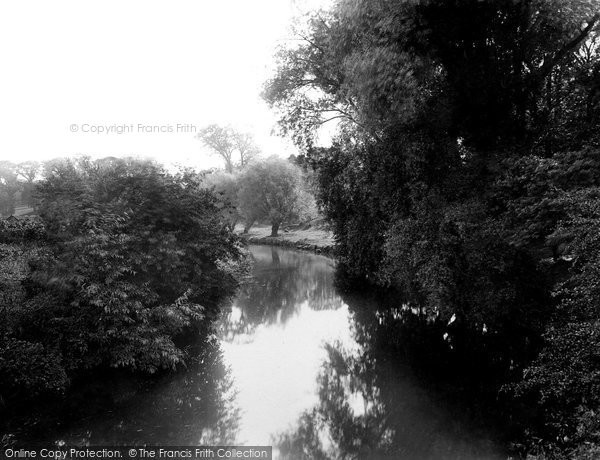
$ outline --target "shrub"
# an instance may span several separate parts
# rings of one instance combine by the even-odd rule
[[[0,242],[6,243],[36,241],[43,240],[46,233],[44,223],[39,217],[24,217],[26,218],[14,219],[0,219]]]

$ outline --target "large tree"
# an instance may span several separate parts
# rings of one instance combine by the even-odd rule
[[[253,137],[250,133],[240,131],[235,129],[230,126],[222,126],[215,124],[211,124],[200,131],[196,137],[215,154],[221,157],[225,163],[225,169],[227,173],[233,173],[235,169],[243,169],[258,155],[259,151]]]
[[[314,130],[329,120],[338,119],[371,139],[380,140],[387,130],[418,124],[463,140],[470,146],[488,151],[508,143],[526,142],[535,122],[549,77],[560,67],[573,62],[580,47],[586,43],[600,19],[600,7],[596,0],[492,0],[488,1],[470,0],[437,1],[343,0],[336,3],[332,11],[313,14],[303,27],[298,27],[299,45],[282,49],[278,54],[279,66],[277,73],[267,84],[265,94],[267,101],[280,110],[282,127],[303,144]]]
[[[578,202],[590,202],[578,218],[588,218],[597,205],[600,103],[600,55],[597,44],[600,19],[600,3],[596,0],[339,0],[330,12],[313,14],[298,31],[299,41],[279,52],[279,69],[265,87],[265,98],[279,112],[282,130],[292,136],[316,171],[318,199],[335,232],[340,264],[346,273],[399,289],[408,299],[443,322],[462,329],[460,335],[447,332],[454,353],[468,355],[483,329],[499,344],[494,361],[499,381],[523,378],[523,369],[538,350],[544,328],[548,344],[538,368],[526,371],[535,376],[532,394],[546,395],[574,388],[568,405],[557,406],[552,420],[537,431],[536,436],[567,444],[577,431],[579,442],[597,442],[597,430],[584,419],[598,410],[592,387],[583,377],[575,386],[561,384],[577,375],[600,375],[593,351],[598,339],[586,333],[596,327],[597,315],[562,336],[560,324],[565,324],[564,308],[554,296],[568,260],[582,261],[583,250],[568,253],[569,242],[592,238],[581,226],[568,226],[569,209],[577,209],[567,197],[575,195]],[[333,119],[339,124],[331,148],[315,148],[318,129]],[[555,367],[573,361],[580,367],[552,382]],[[571,277],[565,296],[572,300],[582,287]],[[596,306],[595,291],[583,300]],[[533,404],[543,420],[545,406]]]
[[[334,223],[343,258],[364,273],[378,268],[384,236],[393,218],[410,215],[419,200],[434,190],[447,200],[481,196],[495,178],[503,160],[514,155],[551,155],[558,145],[556,133],[568,129],[581,142],[580,118],[585,114],[589,134],[599,112],[592,64],[582,64],[580,50],[592,40],[599,20],[600,8],[596,0],[571,0],[567,2],[551,0],[437,1],[341,0],[328,12],[315,13],[298,30],[299,42],[278,52],[279,69],[265,87],[265,98],[279,113],[283,131],[292,135],[321,173],[321,204]],[[313,149],[316,131],[326,122],[336,119],[339,127],[332,149]],[[360,230],[368,222],[370,227],[366,238]]]
[[[272,236],[277,236],[279,228],[282,223],[299,217],[306,202],[306,195],[303,189],[301,169],[288,161],[275,157],[271,157],[265,160],[256,163],[247,168],[240,177],[239,201],[240,213],[250,219],[261,219],[270,220],[272,227]]]

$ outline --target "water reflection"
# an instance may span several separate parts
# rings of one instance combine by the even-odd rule
[[[253,246],[251,250],[255,263],[252,282],[242,289],[222,326],[222,347],[225,361],[230,367],[237,391],[237,402],[242,410],[238,442],[253,444],[271,444],[271,435],[296,422],[301,413],[318,402],[315,385],[320,366],[327,355],[323,345],[328,339],[350,344],[349,313],[333,287],[334,265],[332,260],[324,257],[276,248]]]
[[[328,356],[319,373],[318,382],[319,401],[313,408],[304,412],[295,427],[277,436],[275,440],[281,459],[499,459],[504,458],[484,435],[478,436],[475,429],[465,424],[461,414],[453,414],[445,408],[442,401],[436,401],[411,378],[409,370],[399,370],[387,363],[372,362],[363,348],[356,348],[351,351],[339,343],[327,346]]]
[[[419,356],[410,335],[428,334],[417,317],[382,304],[380,300],[359,296],[342,298],[333,285],[334,267],[328,259],[301,253],[265,247],[252,247],[255,260],[254,283],[243,290],[223,324],[222,346],[225,360],[230,367],[238,393],[237,399],[240,409],[239,441],[251,444],[275,444],[277,457],[293,459],[366,459],[375,458],[462,459],[501,458],[485,433],[466,422],[465,411],[453,412],[455,407],[424,388],[413,376],[407,365],[409,355]]]
[[[74,407],[74,401],[69,402],[76,413],[70,413],[65,426],[52,437],[53,441],[61,440],[70,445],[214,445],[233,444],[237,436],[239,413],[235,400],[235,392],[228,369],[224,366],[220,346],[217,340],[211,340],[196,351],[196,358],[190,360],[186,371],[146,385],[131,381],[124,381],[109,390],[112,400],[103,399],[94,388],[91,405],[97,405],[99,399],[103,401],[104,407],[85,407],[87,401],[80,401],[82,407]]]
[[[265,246],[251,246],[251,253],[254,260],[254,267],[252,280],[243,286],[232,308],[231,314],[223,324],[223,333],[230,338],[237,333],[248,333],[258,325],[284,323],[297,314],[302,306],[306,304],[313,310],[330,310],[339,308],[343,303],[333,287],[334,273],[334,264],[332,260],[322,256]]]
[[[412,359],[433,359],[447,347],[440,332],[418,317],[366,296],[341,297],[334,287],[335,263],[324,257],[275,248],[251,246],[255,263],[252,282],[244,287],[219,325],[217,336],[190,356],[198,355],[185,372],[169,377],[142,390],[119,391],[120,400],[108,406],[102,414],[91,417],[74,416],[75,424],[62,430],[59,438],[70,444],[133,444],[200,445],[223,444],[274,445],[276,456],[287,459],[472,459],[501,458],[485,431],[468,422],[469,405],[454,402],[424,387],[410,372]],[[392,298],[392,305],[402,304]]]

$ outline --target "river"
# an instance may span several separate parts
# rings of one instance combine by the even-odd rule
[[[117,401],[95,416],[75,414],[53,440],[75,444],[106,445],[139,443],[173,445],[222,444],[273,445],[276,457],[289,458],[491,459],[504,458],[489,437],[487,428],[465,421],[469,407],[444,401],[421,385],[408,368],[397,363],[393,356],[381,352],[382,344],[398,337],[380,337],[380,327],[398,315],[382,314],[369,299],[357,300],[350,306],[334,286],[335,262],[327,257],[267,246],[250,246],[254,264],[251,282],[246,283],[209,338],[209,347],[203,347],[184,372],[147,384],[143,391],[126,383],[119,384]]]

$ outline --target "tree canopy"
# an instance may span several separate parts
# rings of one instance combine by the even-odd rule
[[[0,309],[4,331],[0,341],[0,395],[17,400],[64,390],[71,380],[93,369],[122,368],[132,371],[152,373],[185,365],[186,353],[179,339],[184,333],[205,329],[223,300],[234,293],[238,283],[236,265],[242,257],[238,240],[229,229],[214,194],[202,184],[202,177],[189,172],[171,174],[152,162],[123,159],[92,160],[84,159],[53,161],[37,190],[43,235],[41,244],[30,243],[29,266],[22,281],[13,286],[14,295]],[[39,235],[30,231],[23,234],[40,240]]]
[[[280,225],[284,222],[299,218],[310,205],[310,198],[304,188],[301,170],[296,166],[288,161],[275,157],[271,157],[263,161],[257,162],[246,169],[240,177],[239,200],[240,211],[247,221],[263,219],[271,222],[272,228],[272,236],[277,236]]]
[[[589,419],[600,407],[595,391],[600,373],[592,351],[597,344],[597,336],[589,333],[598,321],[594,266],[583,253],[583,248],[595,248],[593,238],[581,223],[595,225],[600,147],[600,55],[599,38],[600,4],[595,0],[405,0],[339,0],[330,11],[311,14],[295,28],[299,41],[278,51],[278,69],[265,86],[264,97],[279,114],[281,130],[292,137],[315,172],[318,201],[335,232],[341,269],[349,276],[396,289],[437,321],[454,324],[446,336],[454,354],[472,355],[471,347],[486,333],[493,337],[499,352],[492,357],[497,369],[494,393],[508,382],[522,382],[509,392],[516,401],[524,397],[539,417],[528,426],[524,443],[533,450],[536,435],[546,450],[568,452],[585,445],[598,447],[597,428]],[[318,147],[316,134],[324,123],[337,123],[332,147]],[[538,398],[551,393],[559,403],[551,409]],[[579,316],[563,306],[577,299]],[[572,361],[573,368],[558,372],[560,365]],[[575,390],[569,397],[561,390],[567,387]]]

